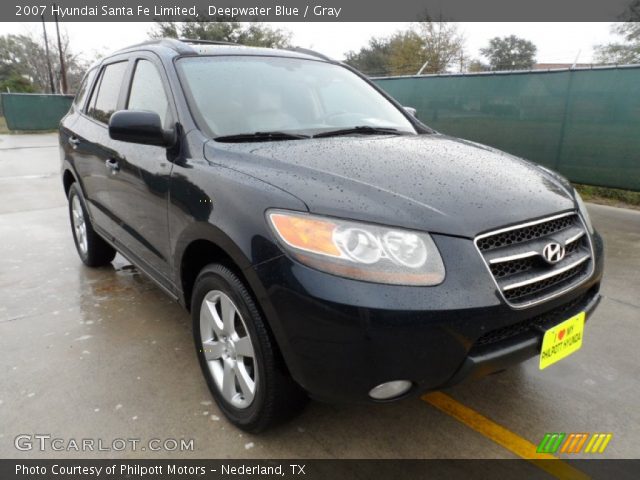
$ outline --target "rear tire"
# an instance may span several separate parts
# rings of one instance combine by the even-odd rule
[[[100,267],[110,264],[116,254],[116,250],[97,234],[94,230],[86,208],[86,204],[80,188],[75,183],[70,186],[68,197],[69,213],[73,237],[78,254],[85,265],[92,267]]]
[[[199,361],[208,386],[219,407],[229,421],[244,431],[256,433],[285,420],[299,412],[306,402],[307,396],[288,374],[264,319],[245,285],[236,274],[222,264],[211,264],[202,270],[196,280],[193,292],[191,305],[194,340]]]

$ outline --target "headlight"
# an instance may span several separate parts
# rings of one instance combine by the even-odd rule
[[[574,188],[574,193],[575,197],[578,207],[579,212],[583,219],[590,234],[594,234],[594,229],[590,219],[590,217],[586,207],[579,193]]]
[[[440,254],[430,235],[426,233],[330,218],[307,214],[273,210],[266,213],[268,220],[282,246],[300,262],[314,268],[340,276],[377,283],[424,286],[440,284],[445,278],[445,270]]]

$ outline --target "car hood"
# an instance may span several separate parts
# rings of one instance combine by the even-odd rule
[[[246,173],[287,191],[305,202],[310,212],[440,233],[470,237],[491,229],[553,214],[575,208],[574,201],[567,185],[557,176],[521,159],[489,147],[438,134],[409,136],[358,136],[252,143],[225,143],[210,141],[205,146],[205,155],[208,160]]]

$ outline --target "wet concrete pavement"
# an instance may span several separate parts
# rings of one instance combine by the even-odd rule
[[[118,255],[111,268],[89,269],[81,264],[73,245],[58,168],[56,137],[52,135],[0,136],[0,412],[0,458],[90,457],[275,458],[514,458],[513,454],[474,430],[417,398],[385,406],[334,406],[311,402],[301,416],[284,426],[258,436],[243,434],[226,422],[213,402],[202,378],[193,349],[189,315]],[[446,393],[536,445],[546,432],[612,432],[614,436],[604,456],[611,458],[639,458],[640,450],[640,384],[637,377],[640,358],[640,212],[590,204],[593,221],[606,240],[606,268],[602,304],[588,325],[582,350],[570,358],[540,373],[535,359],[499,375],[460,385]],[[107,446],[116,438],[162,439],[194,439],[194,451],[134,451],[114,452],[18,451],[13,444],[17,434],[44,434],[64,439],[101,438]]]

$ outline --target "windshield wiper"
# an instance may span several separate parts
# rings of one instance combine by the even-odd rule
[[[312,137],[317,138],[328,137],[355,134],[368,134],[373,135],[377,134],[400,135],[408,134],[407,132],[396,130],[398,129],[387,127],[359,126],[346,128],[319,133]]]
[[[307,135],[287,133],[285,132],[271,131],[273,132],[262,132],[246,133],[222,136],[215,137],[215,141],[224,142],[253,142],[266,141],[291,140],[311,138]]]

